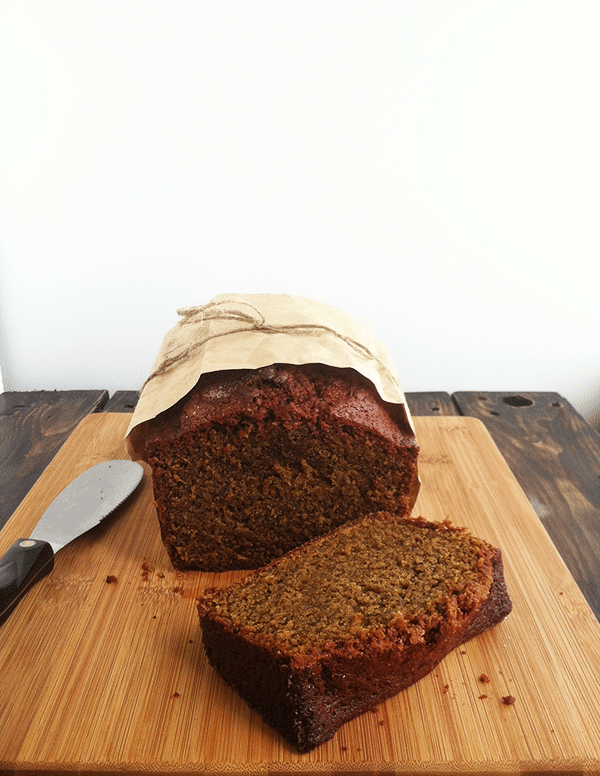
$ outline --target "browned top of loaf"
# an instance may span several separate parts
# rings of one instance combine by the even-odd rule
[[[355,521],[309,543],[250,575],[242,582],[225,589],[206,591],[199,603],[199,615],[212,617],[231,630],[291,656],[342,647],[356,649],[370,641],[403,638],[422,641],[427,630],[444,622],[451,624],[476,608],[489,594],[493,577],[493,561],[496,551],[491,545],[448,523],[432,523],[419,518],[395,518],[384,512]]]
[[[294,365],[277,364],[254,370],[233,370],[209,373],[201,377],[197,385],[178,403],[150,423],[149,439],[168,439],[208,427],[214,423],[234,425],[243,418],[287,424],[306,422],[326,430],[328,425],[349,424],[373,433],[396,445],[417,445],[412,430],[406,423],[401,424],[393,417],[396,408],[382,401],[371,382],[352,369],[340,369],[318,364]]]

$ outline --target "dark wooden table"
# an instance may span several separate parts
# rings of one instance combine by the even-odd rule
[[[557,393],[458,392],[453,393],[406,393],[411,412],[415,415],[465,415],[479,418],[486,426],[598,619],[600,619],[600,435],[592,429],[567,401]],[[88,414],[94,412],[132,412],[138,399],[135,392],[120,391],[111,396],[104,390],[70,391],[8,392],[0,395],[0,528],[4,525],[74,428]]]

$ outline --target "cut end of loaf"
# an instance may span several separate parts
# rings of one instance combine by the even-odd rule
[[[146,451],[152,470],[156,505],[163,541],[175,568],[214,571],[257,568],[312,539],[369,512],[384,510],[409,515],[420,487],[417,469],[418,447],[412,429],[398,425],[367,380],[353,371],[313,365],[275,365],[261,370],[207,374],[189,396],[151,424]]]

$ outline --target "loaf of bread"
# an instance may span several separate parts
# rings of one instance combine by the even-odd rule
[[[254,370],[231,370],[204,374],[190,394],[149,423],[145,457],[151,467],[156,507],[163,541],[174,567],[179,570],[223,571],[257,568],[344,523],[371,512],[385,510],[408,516],[418,494],[417,441],[405,415],[381,399],[371,382],[353,369],[342,369],[315,364],[293,365],[278,364]]]
[[[424,677],[454,648],[500,622],[511,610],[512,605],[505,585],[501,552],[462,529],[417,518],[399,518],[382,513],[358,519],[312,541],[227,588],[206,590],[199,600],[198,610],[207,660],[262,718],[302,753],[330,739],[343,724]]]

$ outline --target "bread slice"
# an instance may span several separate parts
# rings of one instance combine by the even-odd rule
[[[424,677],[454,648],[504,619],[513,608],[505,584],[501,551],[450,524],[378,513],[351,522],[300,547],[227,588],[206,590],[199,600],[198,609],[207,660],[264,720],[303,753],[330,739],[343,724]]]

